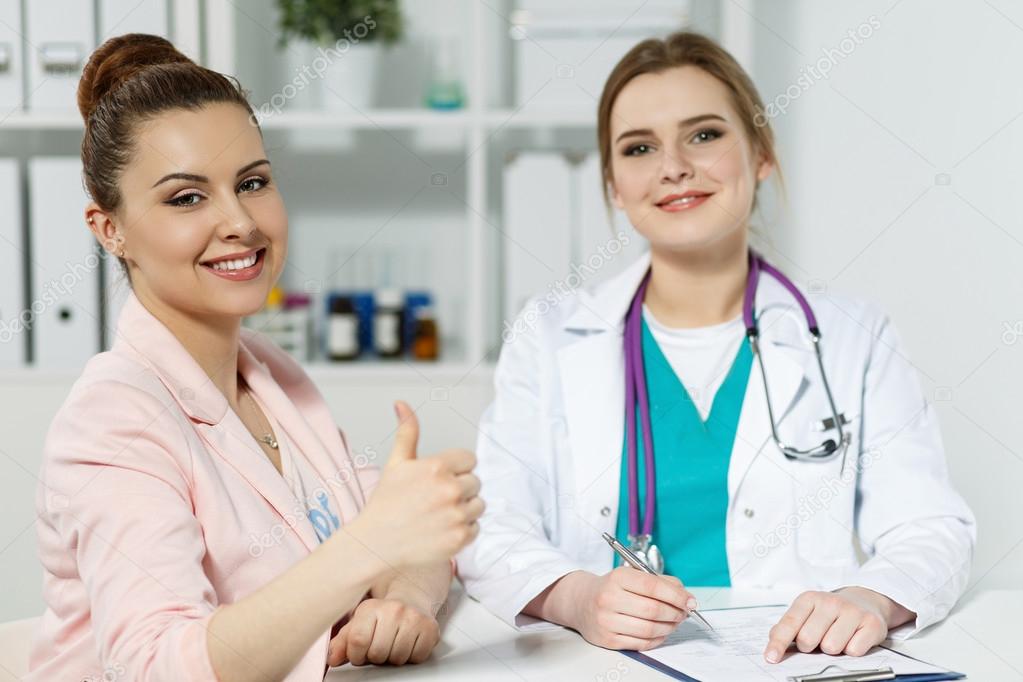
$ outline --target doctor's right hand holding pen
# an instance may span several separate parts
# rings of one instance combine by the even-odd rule
[[[602,576],[584,571],[575,571],[564,576],[535,598],[522,610],[525,614],[574,629],[590,643],[609,649],[645,651],[659,646],[698,605],[694,596],[686,590],[679,579],[671,576],[649,574],[627,566],[621,566]]]

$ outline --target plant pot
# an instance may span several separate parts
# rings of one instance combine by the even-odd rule
[[[305,70],[312,66],[318,54],[317,45],[310,41],[294,41],[285,48],[282,59],[285,70],[283,82],[291,84],[291,88],[282,88],[281,96],[287,100],[283,108],[290,110],[305,110],[321,108],[322,98],[322,85],[309,77]]]
[[[329,62],[323,72],[323,76],[319,80],[321,106],[328,111],[351,113],[353,108],[362,111],[367,111],[375,106],[377,81],[382,47],[377,43],[367,42],[353,44],[342,41],[343,46],[348,47],[343,51],[333,46],[325,48],[321,54]]]

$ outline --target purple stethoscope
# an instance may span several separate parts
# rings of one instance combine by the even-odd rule
[[[842,425],[847,421],[838,412],[824,369],[820,347],[820,333],[815,316],[806,298],[790,280],[751,249],[748,275],[743,304],[743,317],[748,342],[759,367],[764,388],[773,441],[786,458],[801,461],[829,461],[841,449],[843,471],[845,463],[845,456],[850,440]],[[832,414],[824,427],[837,429],[839,440],[828,439],[816,447],[803,450],[785,444],[779,437],[762,357],[759,350],[759,330],[753,309],[755,296],[761,272],[769,274],[790,293],[803,311],[815,352],[823,386]],[[654,450],[642,348],[642,307],[650,276],[649,269],[634,296],[626,316],[624,332],[625,370],[625,410],[628,488],[629,492],[629,548],[658,573],[664,573],[664,558],[652,538],[656,497]],[[642,528],[639,517],[639,504],[637,440],[635,417],[638,402],[645,458],[646,497]]]

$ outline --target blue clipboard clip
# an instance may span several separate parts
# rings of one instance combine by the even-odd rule
[[[891,667],[857,670],[845,670],[834,664],[826,667],[819,672],[807,675],[791,676],[787,679],[791,682],[871,682],[896,679],[896,675]]]

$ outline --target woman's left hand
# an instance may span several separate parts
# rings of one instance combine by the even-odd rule
[[[408,663],[420,663],[426,660],[440,639],[439,624],[433,616],[418,608],[398,599],[378,599],[370,598],[360,603],[353,613],[350,619],[330,642],[328,653],[328,664],[333,667],[349,661],[358,667],[368,663],[402,665]]]
[[[833,655],[844,654],[861,657],[887,637],[888,629],[912,619],[914,614],[887,597],[867,588],[847,587],[834,592],[807,591],[799,595],[777,624],[770,631],[768,644],[764,654],[767,661],[773,663],[780,661],[790,644],[794,642],[800,652],[811,652],[819,646],[822,652]]]

